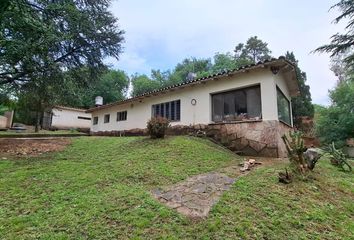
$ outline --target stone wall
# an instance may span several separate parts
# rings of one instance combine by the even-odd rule
[[[254,121],[252,122],[226,123],[208,125],[207,136],[212,138],[216,141],[219,142],[233,151],[240,154],[255,156],[278,157],[287,157],[285,146],[282,141],[281,136],[291,130],[292,128],[285,124],[278,121]]]
[[[192,126],[176,125],[169,128],[166,135],[199,135],[195,133],[201,132],[206,134],[206,136],[212,139],[216,142],[223,145],[233,151],[239,154],[254,156],[279,157],[286,157],[286,150],[281,138],[281,136],[291,130],[292,128],[285,124],[278,121],[254,121],[250,122],[222,123],[205,125],[203,124],[197,124]],[[147,135],[146,129],[130,129],[132,130],[117,131],[91,132],[91,135],[100,136],[143,136]]]

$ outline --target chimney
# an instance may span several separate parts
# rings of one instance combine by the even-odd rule
[[[103,97],[99,96],[98,95],[95,99],[95,106],[98,107],[103,105]]]

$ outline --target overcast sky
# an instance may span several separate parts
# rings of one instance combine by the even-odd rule
[[[257,36],[268,44],[273,56],[277,57],[285,54],[286,51],[293,51],[299,62],[300,68],[307,73],[307,81],[311,88],[313,103],[328,104],[328,89],[333,88],[336,78],[329,69],[329,54],[312,54],[311,51],[323,44],[328,43],[331,35],[338,32],[343,32],[343,24],[338,25],[332,24],[332,20],[338,15],[337,11],[328,11],[328,9],[339,0],[246,0],[151,0],[147,1],[137,0],[120,0],[114,1],[111,10],[119,19],[119,26],[126,32],[125,36],[124,51],[119,61],[110,61],[114,68],[122,69],[130,75],[136,73],[150,74],[151,69],[169,70],[186,57],[209,58],[217,52],[233,51],[236,44],[245,42],[250,36]]]

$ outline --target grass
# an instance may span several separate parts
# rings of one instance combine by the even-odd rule
[[[284,168],[284,163],[257,169],[246,176],[240,178],[215,206],[207,219],[201,220],[188,219],[154,200],[148,192],[152,189],[181,181],[189,176],[219,169],[238,163],[242,159],[206,140],[187,137],[170,137],[164,140],[150,140],[142,137],[114,138],[81,137],[73,140],[73,144],[62,152],[34,158],[0,160],[0,238],[9,239],[176,239],[350,239],[354,234],[354,182],[353,175],[339,171],[324,160],[320,162],[315,174],[315,180],[284,185],[277,183],[277,171]]]

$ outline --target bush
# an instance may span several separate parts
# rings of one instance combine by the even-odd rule
[[[147,124],[148,133],[152,139],[159,138],[164,138],[166,131],[170,125],[168,119],[161,117],[154,117],[150,119]]]

